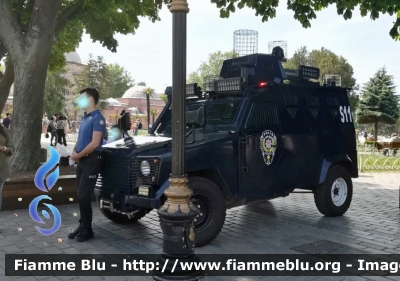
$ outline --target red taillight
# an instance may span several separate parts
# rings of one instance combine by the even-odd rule
[[[266,87],[267,86],[267,82],[261,82],[257,85],[260,87]]]

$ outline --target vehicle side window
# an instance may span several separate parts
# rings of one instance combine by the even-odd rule
[[[248,120],[247,119],[246,129],[264,129],[269,126],[280,126],[280,121],[277,106],[272,103],[262,103],[260,104],[253,104]]]

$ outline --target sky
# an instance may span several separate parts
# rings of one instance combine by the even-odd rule
[[[359,9],[355,11],[351,20],[344,20],[342,16],[337,15],[336,8],[332,6],[322,11],[317,13],[317,18],[311,22],[311,28],[304,29],[299,22],[294,19],[293,12],[287,9],[286,0],[280,1],[276,18],[263,23],[260,17],[255,16],[255,11],[248,8],[239,9],[227,19],[221,19],[219,15],[219,9],[208,0],[188,0],[189,8],[187,30],[187,74],[196,70],[202,61],[207,61],[208,55],[213,52],[233,50],[233,31],[241,29],[254,30],[258,32],[258,53],[268,53],[268,42],[282,40],[287,41],[288,58],[299,48],[306,45],[309,50],[318,49],[324,47],[347,59],[354,69],[354,75],[358,84],[362,85],[367,82],[379,68],[386,66],[388,73],[394,76],[396,85],[400,86],[400,42],[392,39],[389,34],[395,18],[388,15],[382,15],[375,22],[368,17],[360,17]],[[172,15],[165,6],[160,13],[161,21],[154,23],[143,17],[140,26],[134,35],[116,35],[119,45],[116,53],[112,53],[98,43],[93,43],[88,34],[84,35],[77,51],[85,64],[90,53],[96,56],[103,56],[107,63],[118,63],[130,72],[136,83],[144,81],[146,85],[155,89],[157,93],[163,93],[166,87],[172,84]],[[396,91],[400,94],[400,88]]]

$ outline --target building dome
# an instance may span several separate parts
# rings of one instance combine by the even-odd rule
[[[73,52],[65,54],[65,57],[67,62],[71,62],[75,63],[82,64],[81,58],[80,57],[78,53],[76,52]]]
[[[146,89],[146,86],[140,85],[143,83],[139,83],[139,84],[132,87],[126,91],[122,97],[123,98],[145,98],[146,96],[143,92],[144,89]]]

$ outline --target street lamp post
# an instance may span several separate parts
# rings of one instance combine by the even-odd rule
[[[185,147],[186,143],[185,131],[186,125],[186,43],[187,12],[189,12],[187,0],[172,0],[169,9],[173,16],[173,68],[172,97],[172,166],[170,178],[170,187],[163,192],[167,198],[166,202],[158,211],[163,232],[163,247],[162,262],[170,261],[164,273],[156,272],[153,280],[202,280],[201,273],[197,272],[188,273],[183,276],[179,266],[175,268],[174,263],[177,259],[180,261],[192,261],[196,259],[194,252],[194,235],[193,222],[199,211],[195,207],[190,200],[192,192],[188,187],[188,182],[186,171]]]

